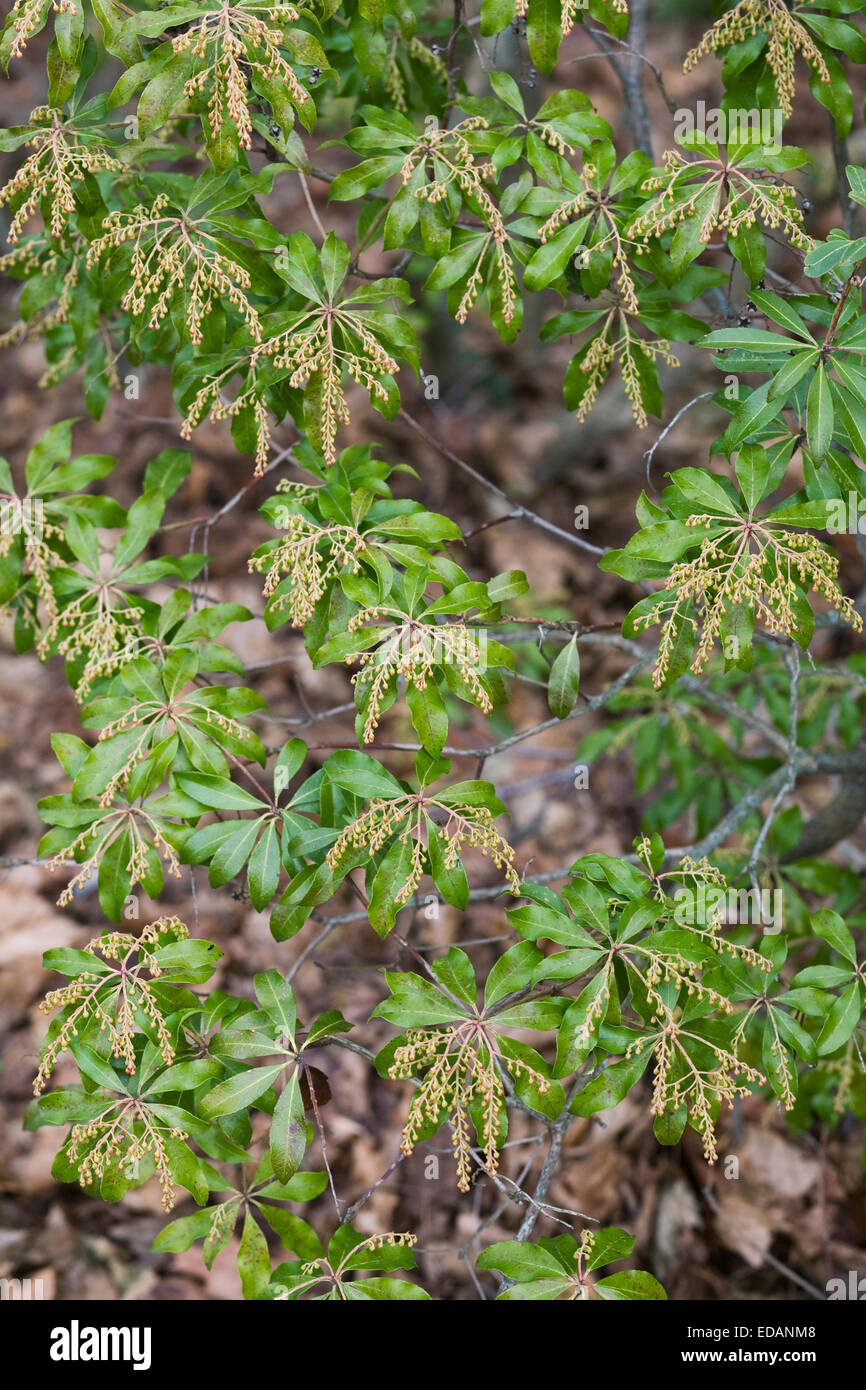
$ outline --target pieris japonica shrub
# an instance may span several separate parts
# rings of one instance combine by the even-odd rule
[[[650,1273],[624,1268],[634,1237],[577,1215],[536,1237],[571,1118],[600,1116],[632,1093],[648,1110],[659,1145],[696,1130],[706,1163],[716,1162],[719,1112],[751,1096],[781,1109],[798,1132],[865,1115],[862,857],[850,843],[866,806],[866,679],[861,610],[841,582],[838,536],[866,498],[866,330],[863,315],[865,173],[844,155],[855,112],[850,73],[866,59],[861,0],[743,0],[720,11],[682,63],[724,87],[714,130],[668,131],[653,149],[646,120],[645,0],[490,0],[444,8],[415,0],[14,0],[0,42],[8,73],[39,45],[48,58],[43,102],[0,136],[18,163],[4,188],[6,271],[21,287],[5,348],[41,338],[47,388],[73,374],[96,418],[131,363],[170,370],[179,439],[150,462],[129,508],[114,499],[115,458],[75,452],[73,421],[54,423],[23,459],[0,463],[0,594],[18,650],[63,660],[82,731],[52,738],[67,789],[42,801],[41,857],[56,871],[62,908],[94,879],[104,924],[83,947],[47,951],[46,1030],[28,1125],[59,1127],[55,1175],[110,1203],[154,1180],[170,1213],[155,1250],[200,1249],[208,1267],[236,1233],[242,1290],[248,1299],[426,1299],[410,1229],[367,1235],[352,1225],[364,1199],[310,1222],[300,1212],[329,1188],[319,1061],[347,1046],[405,1100],[401,1152],[406,1161],[450,1131],[455,1187],[467,1195],[480,1175],[515,1239],[474,1243],[480,1293],[505,1299],[660,1299],[666,1294]],[[393,450],[340,438],[362,395],[388,420],[411,407],[430,309],[490,324],[508,350],[522,332],[574,346],[561,386],[579,460],[583,425],[602,397],[625,393],[634,422],[633,531],[621,549],[608,550],[519,506],[512,512],[616,575],[633,597],[601,632],[570,611],[543,614],[521,570],[481,574],[454,519],[412,498],[415,473]],[[170,910],[130,932],[123,906],[137,888],[157,902],[169,880],[197,874],[244,890],[279,942],[320,933],[341,913],[358,933],[397,934],[407,969],[386,973],[376,1014],[389,1037],[377,1055],[350,1036],[361,1020],[310,1012],[286,968],[258,973],[237,997],[212,986],[221,950]],[[600,719],[573,747],[583,764],[625,755],[643,806],[643,832],[616,857],[577,842],[561,875],[532,876],[516,851],[496,783],[484,774],[489,754],[592,710]],[[222,422],[247,464],[272,538],[250,546],[249,570],[261,583],[259,611],[201,596],[209,533],[180,556],[165,545],[203,421]],[[326,756],[295,736],[274,749],[260,739],[264,702],[225,631],[250,620],[301,633],[309,668],[345,668],[355,726]],[[716,437],[658,491],[644,484],[643,455],[677,419],[662,394],[684,351],[712,374]],[[801,178],[815,152],[784,142],[796,86],[839,170],[838,224],[823,241],[812,234]],[[631,146],[569,82],[581,69],[556,61],[588,38],[612,54],[629,102]],[[406,939],[419,903],[430,899],[457,909],[464,943],[423,956]],[[273,225],[262,205],[280,182],[295,180],[313,208],[317,236]],[[501,915],[499,958],[486,974],[473,965],[474,905],[493,896]],[[503,1153],[517,1110],[539,1133],[539,1162],[516,1183]],[[550,718],[527,730],[511,712],[516,680],[545,682]],[[606,689],[584,690],[580,653],[604,643],[623,668]],[[797,804],[801,778],[828,778],[826,808],[809,819]],[[452,741],[455,722],[489,730],[469,759]],[[517,76],[497,68],[495,36],[504,32],[522,59]],[[308,196],[325,183],[344,241]],[[71,1057],[80,1080],[58,1086],[53,1071]],[[688,813],[691,844],[669,829]]]

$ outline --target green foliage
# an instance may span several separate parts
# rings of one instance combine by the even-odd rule
[[[508,1282],[508,1287],[498,1295],[499,1300],[524,1301],[657,1300],[666,1298],[664,1291],[653,1276],[643,1271],[629,1270],[593,1280],[588,1277],[592,1271],[629,1256],[635,1243],[633,1238],[617,1228],[611,1227],[593,1231],[585,1230],[579,1244],[570,1234],[541,1239],[537,1244],[500,1242],[490,1246],[478,1260],[479,1268],[500,1270]]]
[[[128,508],[107,494],[120,465],[107,455],[72,456],[72,420],[53,425],[17,468],[0,459],[0,597],[19,650],[62,659],[86,736],[53,735],[65,788],[43,799],[40,857],[68,874],[60,906],[95,878],[100,912],[124,925],[135,888],[158,900],[165,881],[206,868],[211,886],[248,894],[278,943],[305,932],[298,963],[337,924],[407,947],[401,912],[440,899],[461,914],[472,947],[477,899],[510,893],[493,965],[452,944],[385,974],[373,1021],[307,1013],[281,967],[257,974],[237,997],[213,987],[221,951],[166,914],[135,935],[106,927],[84,948],[47,951],[44,966],[68,977],[42,1004],[51,1015],[27,1124],[66,1127],[53,1172],[109,1202],[156,1176],[168,1210],[181,1188],[195,1203],[156,1236],[159,1253],[201,1248],[208,1268],[235,1236],[243,1296],[258,1300],[421,1300],[410,1231],[363,1236],[337,1197],[323,1145],[327,1076],[311,1059],[348,1047],[374,1066],[384,1088],[407,1082],[401,1153],[406,1159],[449,1126],[459,1191],[489,1180],[524,1213],[527,1194],[499,1174],[515,1108],[556,1145],[570,1123],[641,1095],[663,1145],[692,1131],[712,1164],[721,1109],[760,1093],[799,1129],[865,1115],[861,886],[853,870],[815,848],[798,806],[782,804],[801,774],[863,773],[866,660],[846,647],[831,667],[810,655],[818,625],[863,630],[830,540],[866,502],[866,386],[863,284],[866,238],[837,228],[815,241],[797,182],[811,154],[757,132],[688,134],[657,163],[643,147],[628,152],[582,91],[557,86],[536,106],[509,72],[490,70],[470,89],[460,70],[472,33],[413,0],[236,1],[15,0],[0,39],[6,69],[47,24],[48,101],[0,137],[17,168],[0,195],[9,215],[3,269],[22,285],[6,346],[41,337],[47,386],[80,372],[86,409],[98,419],[129,367],[165,366],[187,441],[203,420],[226,422],[255,479],[280,467],[247,563],[264,588],[259,613],[207,597],[207,548],[234,499],[178,553],[168,536],[191,456],[169,447],[147,465]],[[585,629],[567,608],[550,615],[519,568],[484,577],[460,523],[411,497],[416,471],[368,442],[342,447],[356,386],[388,421],[407,409],[429,319],[442,312],[511,346],[520,335],[573,342],[562,391],[577,430],[617,374],[638,429],[666,416],[665,386],[682,350],[725,378],[711,394],[721,431],[706,457],[673,470],[661,495],[639,494],[634,533],[599,568],[638,588],[619,634]],[[537,732],[601,709],[607,718],[575,747],[581,760],[628,755],[641,819],[633,854],[584,853],[549,887],[518,858],[491,755]],[[790,117],[798,54],[842,139],[854,111],[845,62],[866,62],[860,0],[805,5],[743,0],[720,17],[685,61],[720,55],[726,118],[741,107]],[[662,1287],[642,1269],[596,1273],[630,1258],[635,1240],[617,1227],[530,1239],[545,1210],[543,1177],[519,1236],[481,1251],[478,1270],[499,1272],[499,1300],[661,1300]],[[312,670],[340,664],[351,671],[355,742],[263,741],[270,711],[225,630],[257,617],[272,634],[290,624]],[[484,0],[475,16],[485,37],[511,30],[538,73],[552,73],[562,41],[588,20],[627,44],[626,0]],[[269,211],[277,179],[301,181],[317,236],[277,226]],[[586,693],[580,668],[595,641],[634,662],[603,693]],[[540,685],[552,717],[515,733],[516,681]],[[809,283],[802,290],[767,265],[780,240]],[[324,183],[346,239],[321,224],[309,183]],[[346,1034],[385,1022],[397,1031],[377,1054]],[[68,1051],[81,1080],[45,1090],[57,1060]],[[553,543],[576,538],[517,504],[507,518],[541,522]],[[850,208],[866,206],[864,171],[848,166]],[[688,816],[696,843],[666,845],[661,834]],[[495,734],[480,750],[456,736],[472,720]],[[339,173],[320,168],[318,151],[339,143]],[[297,442],[277,450],[271,435],[288,422]]]

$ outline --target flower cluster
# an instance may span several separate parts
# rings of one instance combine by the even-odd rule
[[[63,276],[56,297],[28,318],[16,321],[0,335],[0,349],[46,333],[60,324],[67,322],[74,303],[74,296],[80,280],[86,252],[86,244],[78,232],[67,228],[63,249],[51,242],[47,233],[30,237],[0,258],[0,273],[16,270],[48,280],[63,266]],[[63,364],[56,362],[43,373],[38,384],[46,389],[59,377]],[[110,376],[117,376],[111,363],[106,369]]]
[[[33,577],[39,597],[43,602],[50,620],[56,619],[58,615],[57,601],[51,584],[50,575],[59,563],[56,551],[52,548],[51,541],[62,539],[63,531],[32,508],[21,504],[20,499],[7,493],[0,493],[0,502],[7,499],[15,505],[19,531],[23,541],[24,553],[24,565]],[[8,555],[16,537],[12,528],[0,531],[0,560]]]
[[[301,1266],[301,1273],[305,1275],[315,1274],[320,1271],[330,1276],[339,1277],[345,1263],[351,1257],[357,1257],[361,1251],[368,1250],[372,1252],[386,1248],[403,1248],[410,1250],[417,1244],[418,1236],[408,1232],[387,1232],[376,1234],[353,1246],[337,1269],[333,1270],[324,1257],[315,1260],[304,1262]]]
[[[492,813],[487,807],[449,807],[433,798],[417,793],[391,799],[375,798],[358,818],[343,829],[326,856],[329,867],[336,872],[345,858],[361,849],[366,849],[372,858],[398,833],[401,841],[412,844],[411,865],[406,879],[392,900],[404,906],[416,891],[427,861],[428,853],[422,838],[423,832],[435,824],[428,819],[430,812],[444,812],[448,818],[438,828],[443,838],[443,860],[446,870],[457,869],[463,850],[476,849],[503,871],[513,895],[520,894],[520,878],[514,865],[514,849],[497,830]]]
[[[128,837],[130,852],[129,859],[123,866],[130,879],[131,886],[143,881],[148,872],[149,836],[155,853],[173,877],[180,878],[181,874],[177,852],[166,839],[158,822],[142,807],[118,807],[99,812],[71,843],[55,854],[48,864],[49,872],[76,862],[82,865],[57,898],[57,906],[68,906],[77,891],[81,891],[94,876],[101,861],[112,845],[124,836]]]
[[[572,1258],[578,1262],[578,1271],[575,1301],[588,1301],[590,1294],[590,1283],[585,1277],[585,1263],[591,1256],[597,1233],[586,1227],[581,1234],[581,1238]]]
[[[95,1023],[107,1036],[112,1055],[124,1062],[127,1074],[134,1075],[136,1068],[133,1036],[137,1033],[136,1015],[139,1011],[150,1024],[163,1061],[168,1066],[175,1058],[175,1050],[162,1013],[153,994],[151,983],[161,972],[154,953],[169,940],[179,941],[189,936],[187,926],[176,917],[166,917],[149,924],[138,937],[122,932],[107,932],[91,940],[83,949],[100,962],[100,969],[79,974],[68,984],[48,993],[38,1007],[45,1014],[58,1011],[59,1028],[50,1031],[45,1041],[33,1093],[38,1097],[43,1091],[60,1055],[69,1048],[71,1041]],[[106,973],[104,966],[116,962]]]
[[[206,417],[212,422],[236,418],[246,411],[252,412],[256,433],[255,476],[261,476],[267,466],[271,435],[271,430],[262,387],[258,381],[255,366],[242,359],[216,375],[207,377],[190,405],[180,430],[181,439],[190,440],[193,431]],[[226,397],[223,388],[230,378],[246,366],[250,368],[247,385],[231,400]]]
[[[448,1027],[409,1029],[405,1043],[397,1048],[388,1074],[395,1079],[412,1077],[421,1069],[425,1074],[413,1098],[401,1137],[401,1151],[410,1156],[424,1127],[448,1115],[457,1170],[458,1190],[468,1192],[471,1179],[470,1106],[477,1103],[482,1117],[478,1137],[485,1154],[485,1169],[492,1175],[498,1171],[500,1129],[506,1096],[500,1069],[502,1062],[491,1028],[480,1019],[468,1019]],[[550,1080],[523,1062],[509,1057],[506,1068],[512,1073],[534,1082],[542,1093],[549,1088]]]
[[[248,77],[253,70],[266,82],[285,86],[293,103],[302,104],[306,98],[306,92],[280,50],[284,25],[299,20],[299,11],[292,6],[247,0],[234,4],[223,1],[202,15],[200,23],[173,38],[174,53],[188,53],[196,61],[197,71],[185,83],[184,94],[189,99],[209,86],[208,119],[212,136],[218,135],[226,119],[236,127],[239,143],[246,149],[251,149],[252,123],[249,106]]]
[[[612,252],[612,267],[615,274],[620,303],[626,312],[635,314],[639,312],[637,292],[626,251],[629,241],[622,233],[615,217],[601,196],[589,185],[596,173],[592,166],[585,164],[583,175],[588,187],[562,204],[539,229],[539,238],[543,244],[558,230],[573,218],[589,210],[597,212],[597,219],[602,228],[607,228],[591,248],[585,248],[582,253],[587,259],[610,248]]]
[[[625,391],[631,404],[634,421],[638,428],[645,428],[648,422],[640,356],[654,363],[659,358],[671,367],[678,367],[679,363],[666,339],[649,340],[638,337],[632,330],[624,310],[614,306],[609,311],[600,329],[591,340],[580,364],[580,371],[588,378],[576,412],[578,421],[582,423],[588,416],[613,365],[617,360]],[[618,328],[618,337],[612,336]]]
[[[385,613],[402,620],[392,628],[375,650],[352,652],[345,657],[346,664],[358,662],[361,668],[352,678],[352,684],[365,688],[367,714],[362,739],[366,744],[375,737],[384,698],[393,681],[401,676],[416,690],[424,690],[432,673],[444,664],[452,664],[460,674],[476,704],[487,714],[492,710],[492,702],[478,674],[483,667],[481,649],[470,631],[463,624],[445,624],[433,625],[419,621],[396,609],[384,609]],[[353,633],[380,617],[380,609],[359,610],[348,622],[348,631]]]
[[[795,86],[794,68],[797,51],[808,62],[821,82],[829,84],[831,79],[827,65],[813,38],[784,0],[741,0],[734,8],[721,16],[703,36],[698,46],[687,53],[682,70],[688,73],[704,56],[746,41],[757,32],[768,33],[767,62],[774,74],[777,99],[786,119],[792,116]]]
[[[200,718],[207,726],[215,726],[223,734],[241,741],[250,739],[253,735],[247,727],[231,716],[218,709],[198,704],[193,690],[188,701],[185,696],[179,699],[166,696],[135,702],[123,714],[100,730],[99,741],[104,742],[124,733],[139,730],[139,735],[134,745],[123,749],[122,761],[111,777],[107,779],[99,799],[99,807],[108,808],[118,793],[125,789],[134,771],[151,753],[167,726],[176,730],[180,725],[186,730]]]
[[[810,251],[815,244],[803,229],[803,213],[797,202],[794,188],[772,176],[734,165],[724,158],[687,159],[680,150],[666,150],[663,156],[663,174],[651,176],[642,183],[642,191],[662,193],[630,226],[629,233],[637,242],[636,251],[639,256],[649,241],[693,218],[700,218],[699,239],[708,244],[717,228],[732,236],[744,228],[763,224],[771,230],[781,229],[799,250]]]
[[[331,578],[341,571],[358,572],[360,568],[360,556],[367,548],[363,537],[356,528],[338,523],[322,528],[299,513],[288,513],[285,522],[286,537],[274,548],[250,558],[248,565],[250,572],[267,572],[263,592],[266,598],[272,597],[285,577],[289,582],[288,593],[276,596],[272,605],[275,611],[282,611],[288,604],[292,626],[301,628],[309,621]]]
[[[860,1046],[854,1034],[847,1043],[843,1057],[833,1060],[823,1060],[823,1069],[830,1076],[838,1078],[833,1106],[833,1114],[842,1115],[853,1102],[854,1089],[860,1070],[859,1064]],[[785,1050],[781,1048],[781,1057],[785,1057]]]
[[[13,24],[14,36],[9,57],[16,58],[21,56],[28,41],[43,25],[46,12],[45,0],[15,0],[10,15]],[[50,9],[57,13],[74,15],[78,14],[77,5],[71,0],[50,0]]]
[[[139,1163],[149,1156],[152,1160],[159,1178],[164,1210],[169,1211],[174,1207],[175,1191],[170,1160],[165,1139],[184,1140],[189,1136],[184,1131],[156,1118],[151,1110],[137,1099],[124,1099],[113,1103],[99,1116],[82,1124],[73,1125],[67,1150],[68,1159],[77,1165],[81,1187],[89,1187],[116,1166],[125,1172],[126,1177],[135,1177]]]
[[[690,1030],[686,1025],[670,1016],[661,1029],[650,1037],[642,1037],[630,1044],[625,1057],[637,1056],[647,1046],[652,1045],[655,1053],[651,1110],[657,1117],[687,1107],[692,1125],[702,1137],[705,1160],[711,1165],[718,1155],[715,1138],[715,1119],[719,1103],[726,1101],[732,1106],[736,1098],[751,1094],[750,1086],[766,1084],[766,1078],[724,1046]],[[701,1057],[695,1060],[693,1051]]]
[[[338,426],[349,422],[349,412],[342,383],[347,375],[365,389],[372,399],[385,403],[389,399],[385,379],[397,374],[400,365],[371,332],[360,315],[338,306],[322,305],[296,316],[292,327],[258,344],[248,358],[249,384],[230,402],[223,397],[223,386],[242,364],[235,363],[217,376],[208,378],[193,400],[180,433],[186,439],[207,414],[212,421],[230,418],[251,407],[254,412],[257,431],[256,475],[260,476],[266,466],[270,432],[256,369],[263,358],[281,371],[289,374],[287,384],[294,388],[305,387],[313,378],[317,383],[317,406],[321,451],[327,463],[335,463],[337,455],[335,444]]]
[[[484,263],[491,250],[501,296],[504,322],[510,323],[515,314],[517,289],[513,264],[508,245],[508,233],[501,213],[485,185],[485,180],[495,176],[494,166],[488,162],[477,166],[468,136],[475,130],[488,128],[486,120],[480,116],[471,116],[449,129],[436,128],[428,132],[406,155],[401,172],[403,186],[407,185],[418,165],[431,166],[434,176],[415,190],[414,195],[419,201],[433,204],[446,201],[451,184],[456,184],[473,212],[480,218],[487,232],[455,315],[458,322],[464,323],[476,301],[484,280]]]
[[[638,631],[663,622],[658,655],[653,680],[657,688],[664,683],[680,628],[685,622],[698,634],[698,621],[689,611],[695,603],[700,616],[701,631],[690,670],[697,675],[702,671],[730,611],[740,604],[750,609],[772,634],[791,638],[798,632],[799,622],[795,607],[798,583],[821,594],[855,631],[863,631],[863,620],[850,599],[843,595],[836,581],[840,560],[812,535],[789,531],[766,521],[753,520],[719,528],[717,516],[699,515],[689,518],[687,525],[715,527],[702,541],[697,558],[674,564],[664,586],[673,595],[636,620]]]
[[[664,871],[654,870],[652,860],[653,848],[650,836],[644,832],[634,841],[636,856],[653,885],[655,895],[659,901],[664,901],[666,896],[663,879],[691,879],[724,887],[727,881],[719,868],[710,864],[706,856],[696,861],[689,855],[684,855],[677,868]]]
[[[341,307],[324,306],[304,313],[291,329],[264,342],[254,355],[253,365],[259,355],[269,358],[278,369],[289,371],[288,386],[303,387],[314,377],[320,382],[321,400],[320,424],[323,456],[331,465],[337,458],[335,443],[338,425],[348,423],[349,413],[343,390],[343,379],[347,375],[364,388],[372,399],[387,402],[388,394],[383,378],[395,375],[399,370],[399,364],[369,329],[359,315]]]
[[[156,330],[167,316],[173,300],[182,295],[190,340],[197,348],[203,341],[202,325],[217,299],[225,298],[241,314],[251,336],[258,342],[262,334],[258,315],[244,293],[252,285],[249,272],[221,252],[210,235],[181,215],[164,213],[170,198],[161,193],[150,206],[140,205],[130,212],[112,211],[103,223],[103,234],[92,243],[86,257],[90,268],[111,250],[133,241],[130,281],[121,301],[122,308],[136,318],[149,313],[147,327]]]
[[[32,110],[28,124],[33,128],[26,144],[34,151],[0,192],[0,207],[23,196],[23,200],[16,209],[7,234],[8,241],[17,242],[25,223],[32,217],[43,200],[49,203],[48,224],[53,235],[59,238],[76,208],[73,186],[86,175],[106,171],[120,171],[123,167],[102,143],[86,143],[77,132],[61,121],[60,112],[47,106]]]
[[[95,680],[114,673],[139,653],[141,638],[140,626],[143,610],[135,606],[123,607],[113,601],[119,596],[108,583],[98,583],[60,610],[50,610],[50,621],[41,638],[37,650],[41,660],[47,660],[54,651],[71,661],[84,658],[84,667],[75,688],[76,697],[80,702],[87,698]]]

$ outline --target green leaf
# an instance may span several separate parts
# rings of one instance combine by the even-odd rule
[[[569,224],[561,228],[538,248],[525,268],[524,279],[526,287],[533,291],[539,291],[560,277],[577,249],[583,241],[590,218],[584,217],[575,223]]]
[[[138,104],[137,113],[141,135],[148,135],[163,125],[176,107],[188,105],[184,92],[184,87],[189,75],[189,62],[186,54],[175,54],[147,84],[142,93]]]
[[[333,200],[347,201],[361,199],[368,191],[379,187],[400,170],[403,160],[403,155],[390,155],[372,158],[364,161],[352,168],[341,172],[333,181],[329,190],[329,198]]]
[[[285,1063],[247,1069],[221,1083],[205,1096],[200,1102],[199,1111],[204,1118],[213,1119],[234,1114],[249,1107],[273,1084],[284,1069]]]
[[[231,1058],[237,1060],[246,1060],[269,1055],[284,1051],[270,1036],[254,1029],[237,1028],[233,1027],[220,1031],[211,1039],[210,1048],[214,1056]]]
[[[477,987],[475,973],[469,956],[458,947],[451,947],[445,956],[437,958],[432,964],[433,972],[442,986],[461,1001],[461,1006],[473,1011],[476,1005]]]
[[[47,428],[41,439],[28,454],[25,467],[25,473],[28,491],[36,494],[51,472],[55,464],[68,459],[71,449],[71,431],[74,420],[65,420]]]
[[[683,496],[701,512],[731,518],[739,517],[737,509],[719,479],[705,469],[680,468],[671,477],[672,486],[681,492]]]
[[[287,1182],[295,1173],[303,1159],[306,1149],[306,1130],[303,1101],[300,1091],[300,1069],[296,1068],[289,1076],[275,1106],[270,1128],[269,1151],[275,1174],[281,1182]]]
[[[828,377],[823,365],[819,364],[808,390],[806,416],[809,447],[817,462],[824,458],[832,442],[834,426],[834,415],[833,400]]]
[[[820,1056],[829,1056],[849,1040],[862,1016],[861,982],[854,980],[835,1001],[826,1018],[817,1042],[817,1051]]]
[[[659,1116],[655,1116],[653,1124],[653,1133],[658,1142],[665,1146],[673,1146],[679,1143],[682,1138],[688,1118],[688,1111],[686,1105],[675,1109],[669,1109]]]
[[[565,719],[577,702],[579,688],[580,662],[577,634],[576,633],[557,655],[550,672],[547,691],[548,704],[552,714],[559,719]]]
[[[270,903],[277,893],[281,869],[280,841],[276,825],[271,820],[257,842],[249,861],[248,872],[248,879],[252,904],[260,912]]]
[[[430,1295],[421,1287],[404,1280],[374,1277],[343,1285],[343,1291],[348,1301],[430,1301]]]
[[[822,909],[811,916],[811,926],[816,935],[827,941],[838,954],[855,966],[857,962],[857,948],[853,937],[840,915],[834,911]]]
[[[188,983],[203,983],[210,978],[223,954],[222,950],[214,943],[200,939],[184,939],[161,947],[154,952],[154,961],[160,967],[162,981],[182,981]]]
[[[70,1050],[81,1074],[97,1084],[115,1092],[126,1092],[127,1084],[123,1073],[113,1068],[109,1062],[97,1054],[94,1049],[77,1038],[73,1038],[70,1044]]]
[[[523,99],[516,81],[508,73],[494,70],[489,73],[490,83],[497,97],[508,105],[522,118],[525,114],[525,109]]]
[[[169,1134],[163,1138],[173,1179],[190,1193],[198,1205],[202,1206],[207,1202],[211,1187],[211,1181],[223,1182],[216,1170],[195,1154],[185,1143]]]
[[[481,11],[481,32],[486,38],[501,32],[513,19],[515,14],[515,5],[514,0],[482,0]]]
[[[124,830],[109,844],[102,854],[97,875],[99,901],[101,909],[109,919],[116,922],[121,920],[124,906],[131,889],[131,876],[128,866],[132,852],[132,843],[129,831]]]
[[[413,974],[384,972],[391,995],[373,1010],[371,1017],[381,1017],[401,1028],[430,1026],[455,1022],[455,1006],[431,983]]]
[[[276,1030],[276,1035],[290,1039],[293,1048],[295,1044],[296,1016],[296,1003],[292,989],[276,969],[271,969],[266,972],[254,976],[254,986],[257,1000],[260,1006],[268,1015]]]
[[[739,450],[735,466],[736,476],[751,515],[758,503],[762,501],[775,484],[771,469],[772,461],[771,456],[758,445],[745,445]]]
[[[302,766],[307,754],[307,745],[300,738],[293,738],[284,745],[276,759],[273,775],[275,797],[279,796],[289,785]]]
[[[262,801],[244,789],[233,784],[229,778],[203,773],[190,773],[177,775],[177,782],[181,789],[202,805],[212,809],[225,810],[252,810],[260,812],[264,809]]]
[[[792,302],[766,290],[755,290],[752,295],[752,299],[758,309],[789,332],[811,344],[815,343],[814,338],[807,325],[795,308]],[[763,242],[763,233],[760,238]]]
[[[532,983],[534,972],[543,958],[538,948],[528,941],[522,941],[511,947],[497,960],[488,975],[485,985],[485,1008],[488,1009],[508,995],[517,991]]]
[[[769,514],[765,520],[775,523],[811,528],[826,528],[834,513],[835,505],[833,499],[823,498],[804,502],[786,502]]]
[[[179,1253],[190,1249],[196,1240],[205,1237],[208,1233],[214,1220],[214,1208],[206,1208],[190,1215],[172,1221],[159,1232],[153,1242],[152,1249],[158,1253]]]
[[[465,870],[460,860],[452,867],[446,867],[444,837],[441,832],[428,825],[428,845],[429,869],[435,885],[446,902],[461,911],[465,909],[469,900],[469,886]]]
[[[793,354],[781,368],[777,370],[770,385],[768,399],[781,402],[785,401],[798,383],[818,360],[820,349],[809,349]]]
[[[214,1058],[197,1058],[192,1060],[179,1062],[164,1069],[146,1088],[146,1095],[164,1094],[170,1092],[181,1092],[194,1089],[204,1082],[222,1073],[224,1067]]]
[[[76,977],[84,973],[103,974],[112,973],[109,964],[90,952],[71,948],[51,948],[43,953],[42,962],[44,970],[53,970],[68,977]]]
[[[651,1054],[650,1047],[644,1047],[639,1053],[608,1066],[577,1095],[570,1108],[572,1114],[590,1116],[612,1107],[621,1101],[638,1081],[647,1067]]]
[[[527,18],[527,40],[532,61],[541,73],[546,74],[551,72],[555,64],[562,36],[562,8],[560,0],[530,0]]]
[[[430,290],[447,288],[467,275],[481,256],[485,246],[485,236],[480,235],[470,237],[468,241],[464,241],[439,260],[425,283],[425,288]]]
[[[661,1284],[648,1272],[630,1270],[609,1276],[597,1282],[594,1286],[595,1293],[604,1300],[624,1301],[667,1300],[667,1295]]]
[[[845,170],[848,180],[852,199],[862,206],[866,206],[866,170],[858,166],[848,165]]]
[[[764,278],[766,258],[766,244],[763,232],[758,224],[744,225],[735,233],[728,235],[728,246],[739,263],[752,286],[757,285]]]
[[[448,717],[444,702],[432,676],[428,676],[424,688],[420,689],[414,685],[409,685],[406,692],[406,698],[414,728],[424,749],[434,757],[438,757],[446,742],[449,724]]]
[[[400,904],[396,902],[397,895],[409,877],[412,866],[412,843],[397,836],[393,841],[386,852],[374,878],[368,906],[368,918],[375,931],[381,936],[387,935],[394,925]]]
[[[551,1253],[537,1245],[515,1241],[501,1241],[490,1246],[479,1255],[476,1261],[477,1268],[484,1270],[496,1269],[507,1278],[520,1282],[526,1282],[542,1278],[563,1278],[563,1267],[559,1260]],[[577,1267],[575,1263],[575,1279],[577,1275]]]
[[[302,1261],[312,1261],[322,1257],[324,1251],[318,1236],[309,1224],[295,1214],[262,1201],[259,1206],[262,1215],[277,1235],[283,1247],[296,1254]]]
[[[303,1047],[307,1047],[318,1040],[340,1033],[351,1031],[353,1025],[346,1020],[339,1010],[334,1009],[327,1011],[315,1019],[308,1032]]]
[[[760,354],[773,353],[783,353],[791,348],[790,341],[782,335],[765,330],[747,328],[717,329],[699,340],[697,346],[711,350],[720,350],[742,349]]]
[[[325,774],[329,781],[366,800],[381,797],[391,799],[403,793],[396,779],[370,756],[353,749],[335,752],[324,766]]]
[[[266,1240],[252,1212],[248,1210],[245,1216],[242,1234],[237,1257],[237,1265],[243,1293],[245,1299],[258,1299],[262,1294],[270,1279],[270,1259]]]
[[[586,1259],[586,1270],[591,1271],[630,1256],[635,1244],[635,1237],[616,1227],[606,1227],[594,1231],[592,1244]]]
[[[496,1301],[554,1301],[559,1299],[562,1294],[574,1292],[574,1283],[563,1275],[556,1279],[539,1279],[513,1285],[497,1295]]]

